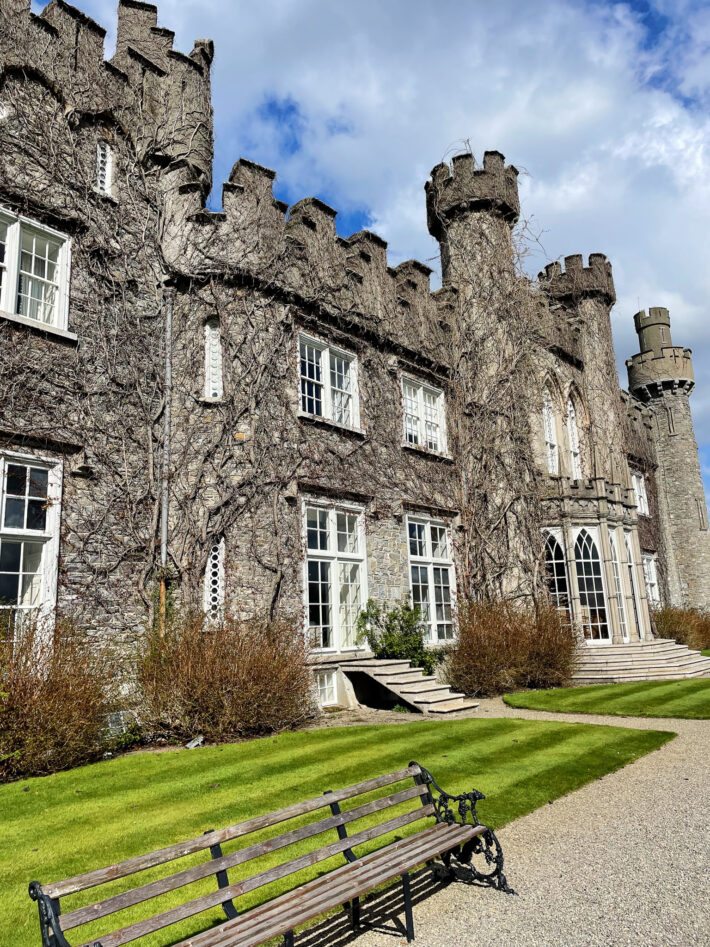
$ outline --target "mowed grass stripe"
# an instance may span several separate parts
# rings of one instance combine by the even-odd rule
[[[523,692],[504,696],[504,700],[509,706],[555,712],[582,713],[655,717],[671,717],[693,719],[710,719],[710,679],[686,679],[670,681],[656,681],[628,684],[595,685],[588,687]]]
[[[479,787],[489,797],[479,806],[482,819],[497,827],[661,745],[671,735],[653,731],[632,731],[619,728],[509,719],[418,722],[386,727],[360,727],[301,732],[239,744],[157,754],[135,754],[66,773],[0,787],[0,802],[8,830],[0,838],[0,884],[4,893],[0,947],[35,947],[37,939],[36,907],[27,899],[26,886],[29,879],[54,880],[142,853],[300,800],[408,765],[412,758],[429,767],[445,789],[453,793]],[[324,871],[320,865],[240,901],[242,907],[274,895]],[[210,923],[202,917],[167,934],[153,936],[144,947],[162,947]],[[88,892],[66,903],[65,910],[94,901],[99,894]],[[138,907],[121,914],[120,923],[129,923],[144,915]],[[132,886],[126,878],[105,889],[108,895]],[[180,902],[176,892],[160,900],[161,908]],[[147,881],[166,872],[156,869],[140,878]],[[290,857],[308,849],[306,845],[287,849]],[[260,867],[279,861],[273,854],[260,861]],[[213,890],[214,879],[207,879],[200,890]],[[191,863],[182,859],[172,870]],[[208,917],[220,919],[218,910]]]

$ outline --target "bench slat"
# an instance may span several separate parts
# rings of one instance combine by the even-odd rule
[[[318,821],[213,860],[108,898],[100,902],[71,911],[59,918],[61,929],[65,931],[99,919],[215,874],[220,870],[225,870],[303,840],[313,837],[338,826],[347,824],[365,816],[419,797],[429,792],[426,785],[416,785],[326,819]]]
[[[352,865],[354,870],[348,873],[344,867],[328,874],[320,890],[307,892],[302,888],[298,888],[273,902],[254,909],[235,921],[191,938],[177,947],[247,947],[251,944],[260,944],[334,907],[372,890],[378,885],[467,840],[478,831],[471,826],[444,826],[433,836],[423,838],[419,835],[410,838],[399,852],[393,854],[388,846],[367,863],[359,862]]]
[[[416,835],[394,842],[384,850],[380,850],[358,859],[356,863],[347,863],[331,872],[320,876],[282,895],[248,911],[240,918],[246,922],[253,916],[258,919],[262,911],[281,910],[281,906],[298,891],[302,891],[305,895],[317,895],[320,889],[343,876],[349,877],[360,866],[368,863],[379,857],[382,851],[394,852],[411,842],[412,838],[429,838],[432,834],[445,828],[444,824],[438,823],[430,828],[424,829]],[[227,930],[231,930],[232,923],[226,923],[191,936],[173,947],[218,947],[219,937],[224,935]]]
[[[117,947],[217,906],[227,899],[236,897],[274,881],[316,864],[351,847],[355,847],[366,842],[434,814],[434,806],[428,804],[396,818],[379,824],[343,840],[338,841],[271,869],[157,915],[100,937],[101,947]],[[331,803],[336,794],[328,794],[326,805]],[[95,942],[95,938],[81,946],[88,947]]]
[[[220,830],[100,869],[41,886],[42,892],[52,898],[58,898],[109,882],[209,848],[213,845],[231,840],[327,806],[334,802],[338,802],[420,774],[421,768],[416,765],[321,796],[285,808]]]

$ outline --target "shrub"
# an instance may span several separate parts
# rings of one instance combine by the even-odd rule
[[[365,609],[361,611],[358,620],[358,642],[366,641],[376,658],[389,659],[402,659],[410,661],[414,667],[420,667],[428,674],[432,674],[443,655],[442,649],[427,648],[425,644],[425,631],[422,623],[419,609],[411,607],[406,601],[388,609],[369,599]]]
[[[313,678],[307,661],[308,652],[299,623],[295,621],[226,621],[220,626],[208,625],[200,614],[184,614],[171,622],[163,638],[152,632],[147,636],[138,657],[137,674],[138,691],[137,708],[143,730],[153,736],[182,741],[201,734],[210,742],[227,741],[297,727],[313,714]]]
[[[67,620],[58,618],[53,635],[44,634],[36,625],[25,622],[21,634],[3,636],[0,652],[0,780],[5,781],[27,776],[43,775],[81,765],[98,759],[109,746],[110,738],[106,725],[108,715],[115,705],[115,661],[110,652]]]
[[[665,607],[654,610],[653,615],[655,627],[658,635],[662,638],[674,639],[678,643],[697,650],[705,650],[710,648],[710,613],[698,609],[674,607]]]
[[[469,696],[491,696],[524,687],[544,688],[568,685],[574,669],[578,642],[574,631],[562,622],[558,612],[551,607],[525,608],[510,602],[480,602],[464,601],[458,608],[458,641],[450,648],[445,667],[445,678],[449,685]]]

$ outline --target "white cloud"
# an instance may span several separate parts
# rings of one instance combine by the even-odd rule
[[[636,350],[631,316],[640,306],[669,305],[675,342],[693,347],[698,387],[694,400],[698,440],[710,448],[710,322],[705,315],[710,286],[707,254],[710,207],[710,13],[705,0],[655,0],[652,7],[665,31],[651,35],[628,4],[577,0],[541,0],[462,3],[458,0],[363,0],[353,5],[327,0],[211,0],[163,0],[159,4],[160,23],[177,31],[176,46],[189,51],[196,36],[211,36],[217,41],[213,80],[217,137],[217,184],[240,154],[275,168],[293,198],[319,193],[344,212],[365,205],[377,229],[389,242],[393,262],[413,256],[428,261],[437,251],[426,230],[423,185],[432,166],[468,138],[476,155],[495,147],[528,173],[520,178],[524,211],[544,231],[542,240],[549,258],[576,252],[604,251],[613,262],[619,300],[613,321],[624,385],[623,359]],[[294,104],[300,119],[300,147],[293,151],[262,106],[271,99]],[[78,0],[86,12],[106,23],[106,0]],[[534,272],[544,260],[539,254],[530,264]]]

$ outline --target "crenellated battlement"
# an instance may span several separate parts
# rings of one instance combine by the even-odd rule
[[[571,255],[564,258],[564,270],[558,260],[547,265],[538,277],[543,291],[550,297],[561,301],[570,302],[586,297],[601,297],[610,307],[616,300],[611,264],[603,253],[591,253],[588,259],[589,265],[585,268],[582,254]]]
[[[518,219],[520,214],[517,178],[519,173],[513,165],[505,165],[504,155],[497,151],[485,151],[482,168],[476,166],[473,154],[465,153],[453,157],[452,164],[441,163],[432,170],[430,180],[425,183],[428,228],[434,238],[441,240],[445,222],[461,214],[472,211],[488,211],[501,215],[512,227]]]
[[[211,173],[212,153],[212,113],[210,95],[210,70],[213,54],[212,41],[198,40],[188,56],[173,49],[174,31],[157,26],[157,7],[134,0],[118,0],[117,51],[110,61],[104,60],[105,29],[84,13],[62,0],[51,0],[39,16],[31,13],[29,0],[0,0],[0,49],[4,71],[31,69],[64,99],[68,108],[77,113],[102,114],[109,116],[131,134],[140,153],[149,151],[159,158],[187,158],[208,180]]]

